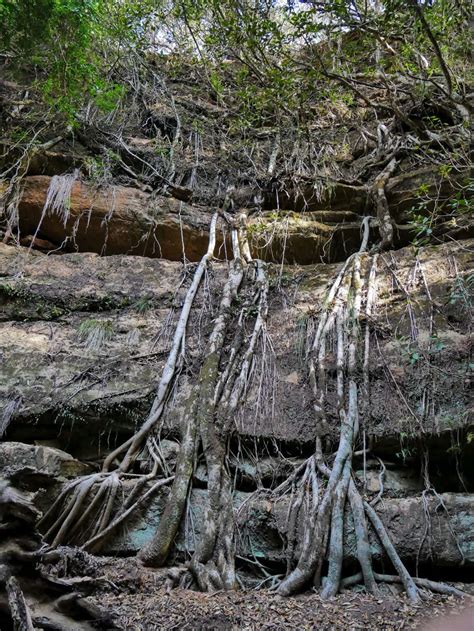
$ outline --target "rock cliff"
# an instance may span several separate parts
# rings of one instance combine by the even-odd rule
[[[474,565],[474,431],[469,387],[472,370],[472,185],[465,162],[453,170],[435,162],[431,138],[426,154],[410,137],[401,152],[380,142],[381,124],[361,104],[331,128],[318,130],[322,144],[351,152],[314,178],[283,161],[277,178],[268,165],[274,131],[252,130],[255,177],[242,176],[240,148],[215,143],[197,160],[186,143],[176,149],[173,177],[161,175],[160,135],[151,141],[132,115],[120,137],[90,125],[90,136],[63,131],[58,140],[31,147],[26,160],[6,141],[5,156],[18,167],[16,175],[0,181],[4,210],[0,248],[0,473],[7,481],[27,493],[42,536],[55,548],[64,544],[111,556],[141,555],[148,564],[171,566],[168,581],[203,588],[271,585],[287,595],[307,585],[309,573],[327,591],[340,531],[338,588],[342,569],[349,585],[364,579],[367,589],[378,594],[376,583],[401,581],[414,602],[419,586],[455,593],[417,577],[464,581]],[[178,108],[190,138],[197,109],[211,128],[226,119],[208,103],[192,109],[184,97]],[[372,131],[361,150],[356,122],[362,119]],[[453,138],[462,146],[461,122],[452,120]],[[291,135],[281,139],[281,152],[291,153]],[[397,576],[384,572],[393,563]],[[363,565],[369,558],[377,573]],[[319,559],[310,545],[318,542]],[[173,86],[179,95],[182,79]]]

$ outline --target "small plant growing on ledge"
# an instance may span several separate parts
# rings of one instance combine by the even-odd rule
[[[79,336],[85,347],[88,351],[97,352],[103,345],[107,341],[112,337],[114,331],[112,323],[109,321],[102,321],[94,319],[88,319],[80,324],[79,329]]]
[[[153,308],[154,304],[153,297],[149,296],[143,296],[132,305],[133,307],[138,313],[143,314],[147,312]]]

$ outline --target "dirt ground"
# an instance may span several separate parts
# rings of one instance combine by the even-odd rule
[[[164,585],[166,570],[152,570],[144,567],[134,558],[99,558],[81,553],[81,557],[68,564],[67,574],[86,574],[94,579],[95,587],[89,600],[115,614],[117,627],[126,631],[171,630],[229,631],[236,630],[313,630],[324,631],[381,630],[418,629],[426,631],[469,631],[474,628],[474,600],[471,595],[464,600],[426,593],[421,606],[411,606],[404,596],[387,589],[379,599],[359,591],[348,591],[329,601],[322,601],[316,593],[307,593],[296,597],[282,598],[267,590],[226,592],[207,594],[177,588],[168,591]],[[467,590],[467,586],[458,584],[459,588]]]
[[[377,599],[361,594],[341,595],[329,602],[324,602],[315,594],[283,599],[264,591],[248,593],[220,593],[212,596],[177,589],[168,593],[161,588],[149,593],[109,595],[106,600],[108,606],[117,612],[119,626],[129,630],[167,629],[198,630],[260,630],[293,629],[343,630],[364,629],[368,630],[429,629],[434,621],[449,612],[459,610],[459,604],[442,597],[434,597],[417,608],[409,606],[405,601],[392,598]],[[444,626],[436,628],[455,631],[455,618],[451,615],[444,622]]]

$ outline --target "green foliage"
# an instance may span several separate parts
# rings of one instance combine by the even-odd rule
[[[84,159],[84,168],[90,181],[98,186],[107,184],[111,181],[114,168],[120,160],[120,156],[111,150],[109,149],[104,151],[102,155],[98,156],[89,156]]]
[[[104,344],[106,342],[112,338],[114,332],[114,328],[112,322],[93,319],[88,319],[81,323],[79,327],[79,337],[81,341],[83,341],[86,348],[88,350],[97,352]]]
[[[456,215],[468,214],[474,212],[474,179],[469,179],[466,185],[449,201],[448,205],[453,213]]]
[[[446,344],[435,334],[431,335],[426,345],[422,347],[416,342],[414,342],[409,338],[401,335],[397,340],[400,346],[402,358],[412,367],[420,366],[420,362],[431,362],[435,356],[442,352],[446,348]]]
[[[358,99],[354,86],[344,79],[352,73],[364,74],[368,80],[377,80],[373,54],[382,40],[392,47],[390,54],[383,54],[380,61],[383,70],[405,74],[416,89],[423,89],[428,79],[438,80],[444,70],[432,41],[434,37],[449,69],[454,85],[466,65],[470,45],[465,23],[468,6],[465,0],[444,0],[416,5],[399,0],[385,0],[379,3],[355,3],[348,0],[327,0],[323,3],[278,3],[274,0],[131,0],[0,0],[0,18],[3,28],[1,51],[13,55],[19,67],[33,65],[45,102],[63,111],[73,125],[78,110],[89,99],[104,112],[111,112],[127,91],[118,68],[130,50],[134,59],[146,60],[152,35],[169,45],[173,53],[166,59],[170,66],[186,64],[203,70],[210,88],[219,102],[235,99],[238,130],[279,121],[283,113],[306,115],[309,104],[330,102],[352,108]],[[443,123],[434,115],[423,120],[428,127],[439,128]]]
[[[442,178],[448,178],[452,170],[452,165],[446,164],[441,164],[439,168],[439,172]]]
[[[67,313],[67,309],[61,300],[53,302],[31,291],[27,285],[20,281],[15,283],[8,282],[0,283],[0,304],[10,304],[10,313],[12,318],[23,321],[30,321],[45,320],[50,321],[55,320],[63,316]]]
[[[25,300],[30,297],[30,293],[28,289],[24,284],[20,283],[10,283],[6,282],[0,284],[0,295],[12,299],[20,299]]]
[[[18,67],[24,69],[30,64],[38,68],[37,85],[46,103],[63,112],[72,124],[77,110],[89,97],[101,109],[106,112],[111,111],[125,92],[124,86],[110,79],[110,62],[106,61],[106,48],[132,41],[137,29],[137,22],[126,18],[135,3],[115,3],[109,0],[0,0],[0,20],[3,26],[3,37],[0,52],[12,54]],[[140,18],[135,6],[135,21]]]
[[[433,230],[432,226],[433,222],[433,218],[431,215],[413,214],[412,215],[411,225],[415,228],[416,234],[413,244],[417,247],[422,247],[428,245],[430,241]],[[427,206],[426,202],[423,202],[418,205],[418,211],[424,210]]]
[[[410,338],[403,336],[398,338],[399,345],[400,343],[401,354],[404,360],[407,361],[410,366],[414,366],[422,357],[417,346],[413,344],[413,342]]]
[[[142,296],[139,300],[135,302],[132,306],[138,313],[143,314],[147,313],[148,311],[152,309],[154,305],[154,301],[153,297],[149,296]]]
[[[464,277],[458,275],[455,280],[449,294],[448,301],[450,305],[457,305],[463,309],[470,310],[473,304],[474,288],[474,272]]]
[[[447,216],[451,218],[453,225],[456,225],[456,219],[463,215],[467,215],[473,212],[474,208],[474,180],[470,179],[462,188],[447,201],[441,201],[438,199],[431,199],[429,195],[429,188],[428,184],[424,183],[419,186],[416,195],[422,198],[418,204],[411,209],[411,219],[410,224],[415,230],[415,238],[413,241],[414,247],[422,247],[430,243],[434,226],[440,215],[445,221]],[[449,178],[453,166],[449,164],[443,164],[439,166],[439,174],[445,179]]]

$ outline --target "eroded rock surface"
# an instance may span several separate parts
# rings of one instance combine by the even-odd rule
[[[0,467],[15,481],[36,494],[36,507],[45,512],[61,489],[64,478],[95,471],[101,457],[134,431],[147,413],[170,346],[172,335],[193,268],[192,264],[147,257],[118,255],[104,257],[91,253],[49,254],[3,245],[0,249],[1,283],[0,351],[2,359],[0,390],[3,404],[2,427],[7,441],[0,452]],[[471,439],[468,393],[470,339],[467,296],[472,244],[471,240],[421,249],[407,248],[377,255],[377,304],[371,319],[370,400],[362,402],[361,437],[380,460],[358,461],[357,475],[372,497],[382,490],[380,473],[384,462],[383,499],[377,509],[403,560],[410,564],[455,568],[474,563],[472,505],[472,459],[474,443]],[[235,501],[239,525],[238,553],[280,565],[286,564],[288,496],[276,503],[266,489],[281,482],[312,452],[315,436],[322,436],[329,446],[335,438],[335,393],[328,389],[328,423],[316,425],[304,363],[305,339],[321,307],[326,288],[339,265],[269,266],[271,286],[268,332],[273,345],[263,374],[256,363],[257,384],[236,420],[238,435],[232,443],[229,465],[236,484]],[[176,428],[202,356],[226,272],[226,262],[216,261],[196,299],[186,338],[187,368],[180,380],[163,431],[162,451],[171,472],[176,458]],[[140,509],[106,545],[106,553],[133,554],[149,540],[159,522],[166,491]],[[175,548],[178,556],[192,549],[200,531],[207,481],[205,467],[196,468],[192,526],[185,520]],[[429,478],[441,495],[426,493],[422,473],[424,448],[429,448]],[[344,562],[350,567],[356,556],[350,516]],[[383,562],[380,546],[372,535],[372,552],[376,562]],[[363,278],[367,277],[373,257],[363,256]],[[336,359],[328,353],[329,370]]]
[[[189,272],[183,277],[183,264],[156,259],[118,256],[102,257],[91,254],[47,255],[1,246],[0,257],[3,275],[0,285],[2,308],[0,342],[3,364],[0,392],[5,405],[12,407],[13,418],[7,435],[14,440],[60,438],[61,445],[74,454],[92,453],[81,437],[91,429],[105,433],[101,449],[115,440],[118,433],[129,432],[146,412],[169,348],[174,325],[189,281]],[[395,449],[401,431],[406,439],[424,432],[440,433],[465,428],[470,423],[463,402],[468,403],[468,372],[470,335],[466,327],[467,313],[462,291],[471,264],[470,242],[426,248],[416,256],[412,247],[378,257],[378,299],[374,316],[375,334],[372,342],[370,412],[364,420],[366,432],[380,440],[395,437]],[[316,435],[331,435],[333,424],[314,426],[312,400],[302,355],[307,330],[319,309],[327,283],[338,267],[319,265],[302,268],[271,266],[272,290],[268,328],[274,349],[266,375],[266,395],[262,398],[254,391],[237,421],[241,435],[267,437],[308,446]],[[199,359],[215,304],[209,293],[216,297],[224,279],[225,264],[215,263],[206,289],[199,292],[187,339],[187,350],[191,364]],[[192,376],[183,375],[174,413],[170,415],[169,428],[178,420]],[[430,386],[430,413],[422,410],[423,392]],[[425,283],[435,307],[432,313]],[[367,256],[364,261],[366,271],[370,262]]]
[[[24,179],[18,208],[20,237],[23,244],[45,249],[41,242],[48,242],[52,248],[111,255],[128,254],[178,260],[197,261],[206,252],[210,219],[215,207],[192,205],[173,196],[168,197],[121,185],[95,186],[89,182],[78,180],[72,185],[66,211],[59,212],[47,204],[48,194],[58,186],[62,176],[31,175]],[[319,195],[309,186],[300,195],[286,191],[267,201],[268,210],[250,209],[248,229],[251,248],[254,254],[266,260],[307,265],[312,263],[341,261],[359,248],[361,216],[374,214],[369,187],[338,184]],[[454,193],[455,181],[447,180],[427,168],[415,172],[402,174],[391,182],[387,194],[395,227],[394,236],[397,247],[408,244],[416,235],[416,229],[411,222],[419,188],[423,183],[429,195],[436,194],[440,203]],[[473,236],[471,224],[448,222],[437,227],[437,234],[445,238]],[[224,258],[231,247],[223,227],[218,232],[217,256]],[[378,220],[374,217],[372,224],[372,240],[378,237]],[[460,182],[467,176],[461,172],[458,178]]]
[[[84,475],[90,471],[88,466],[75,459],[69,454],[56,448],[40,445],[33,445],[11,441],[0,444],[0,468],[5,474],[12,475],[16,475],[25,471],[35,474],[53,477],[66,478]]]

